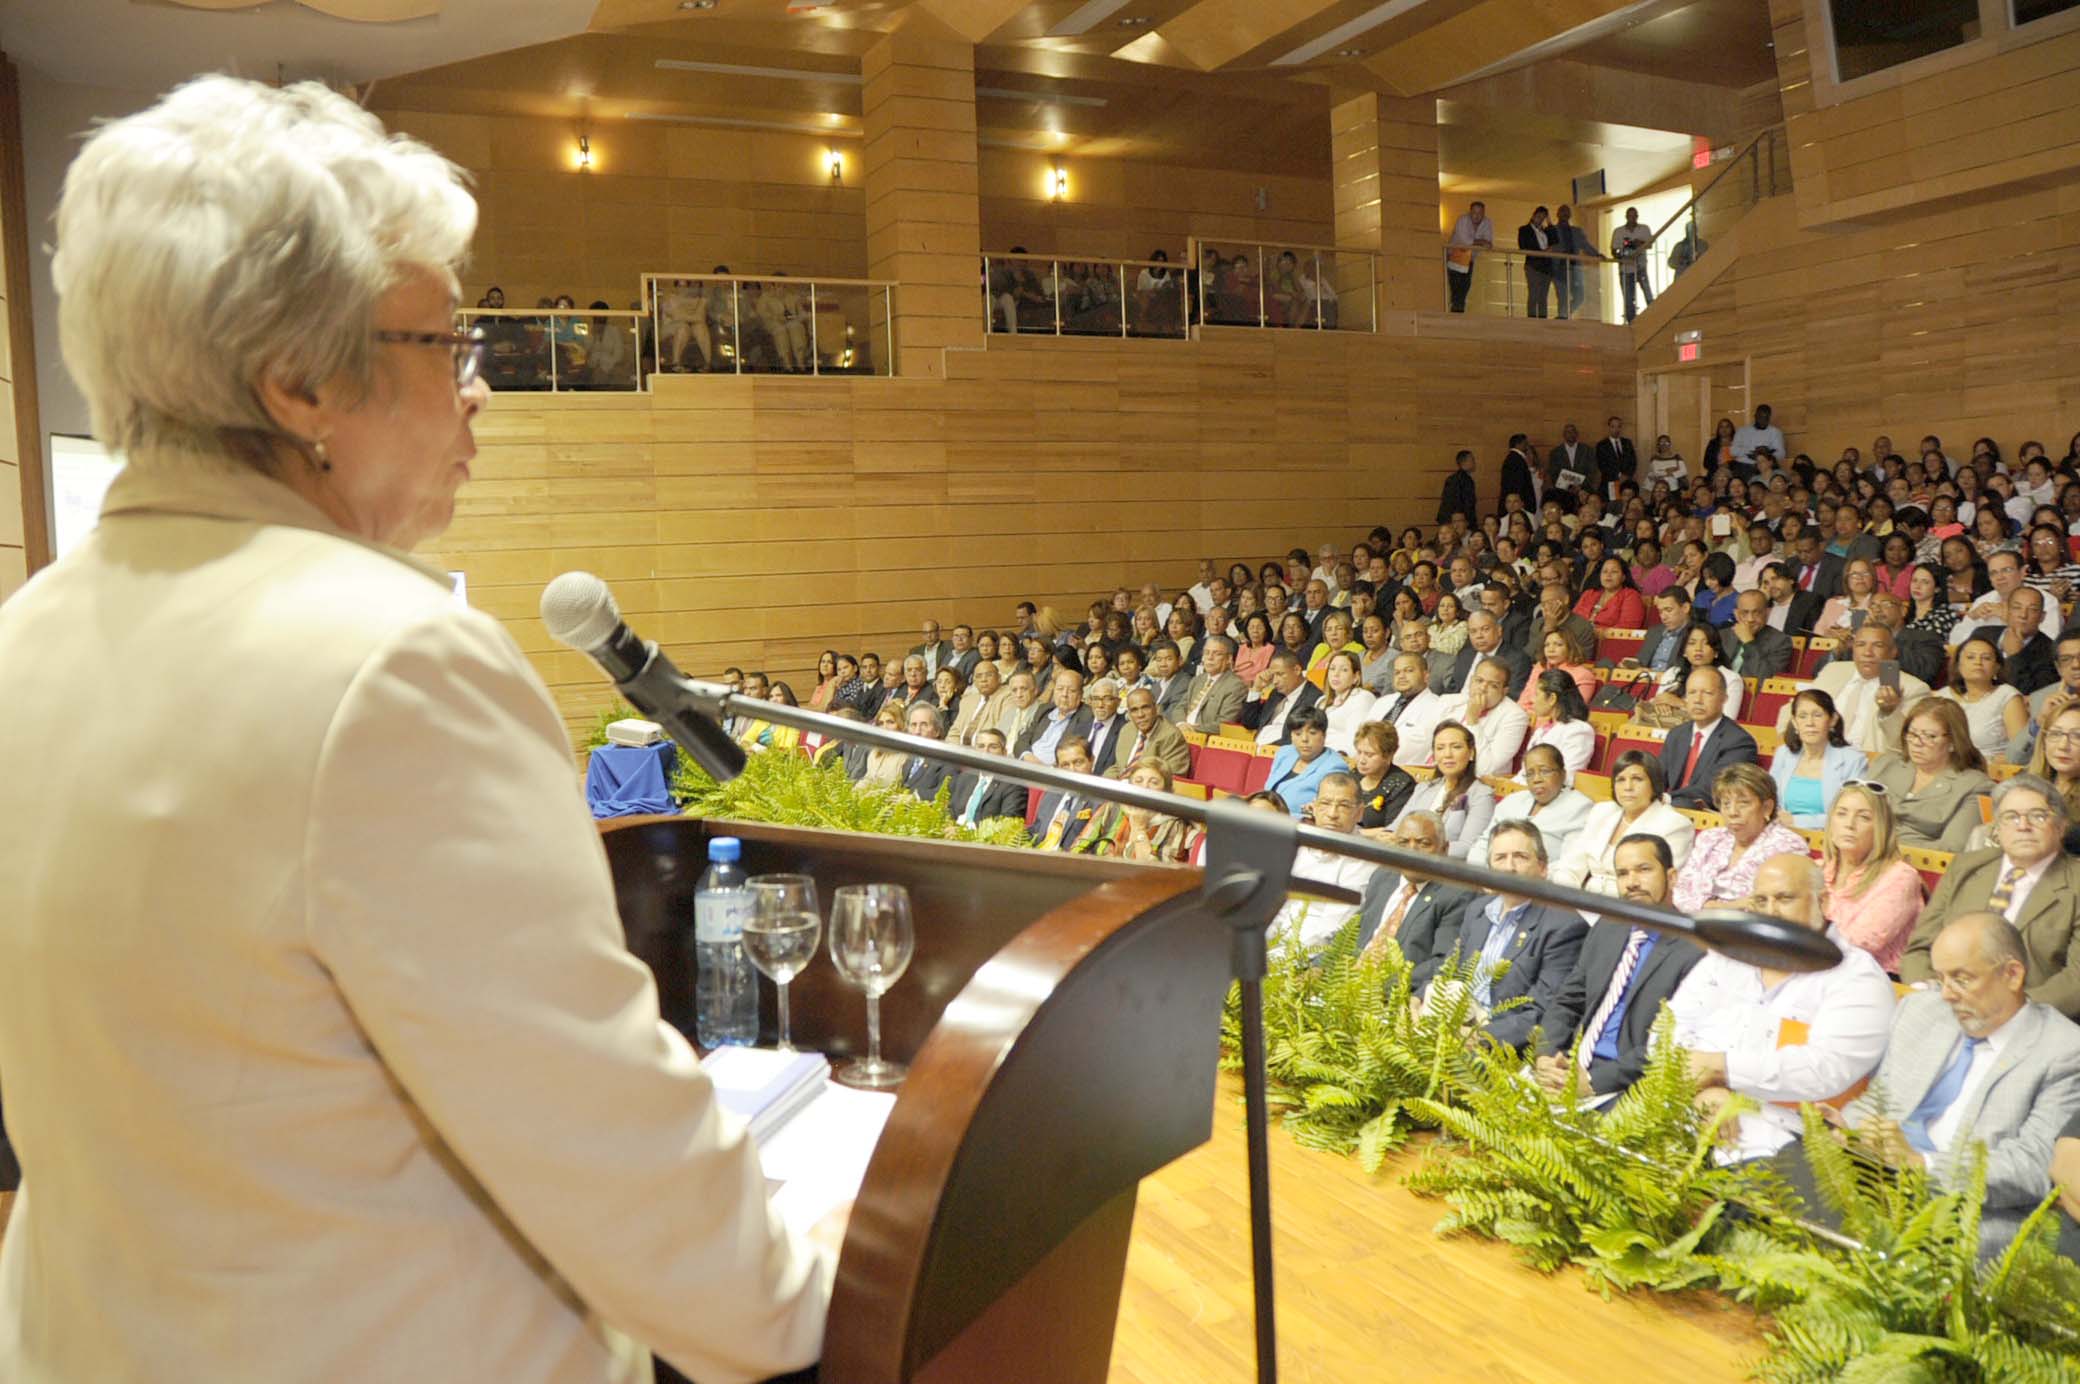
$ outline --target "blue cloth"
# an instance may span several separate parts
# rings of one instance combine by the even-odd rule
[[[1955,1054],[1921,1101],[1900,1125],[1901,1133],[1916,1150],[1926,1155],[1937,1152],[1930,1137],[1928,1126],[1940,1118],[1961,1094],[1976,1052],[1985,1040],[1967,1037],[1961,1041]]]
[[[1826,809],[1823,798],[1822,783],[1818,778],[1794,776],[1790,779],[1784,801],[1784,807],[1798,825],[1816,827],[1824,824]]]
[[[1693,607],[1713,626],[1723,626],[1731,622],[1739,593],[1731,588],[1715,596],[1701,583],[1693,601]]]
[[[1596,1035],[1592,1050],[1593,1058],[1613,1063],[1619,1056],[1618,1041],[1625,1016],[1643,976],[1652,951],[1657,943],[1659,934],[1650,932],[1646,936],[1638,954],[1636,963],[1618,1003],[1613,1009],[1602,1033]]]
[[[1489,932],[1480,954],[1473,984],[1475,1000],[1484,1008],[1492,1007],[1492,984],[1515,932],[1531,905],[1528,901],[1504,912],[1502,898],[1498,896],[1489,900],[1486,906],[1489,923]]]
[[[1857,747],[1828,745],[1824,748],[1820,780],[1803,780],[1806,787],[1800,788],[1793,775],[1802,754],[1786,745],[1777,748],[1769,770],[1777,784],[1780,801],[1799,827],[1810,829],[1824,828],[1831,805],[1846,783],[1864,777],[1868,768],[1868,756]],[[1811,796],[1817,790],[1817,800]]]
[[[647,814],[667,814],[677,810],[669,791],[670,776],[676,761],[677,747],[668,740],[644,747],[605,745],[593,750],[588,763],[586,792],[595,819]]]
[[[1282,799],[1293,816],[1298,817],[1317,795],[1321,779],[1330,773],[1349,772],[1349,766],[1341,754],[1325,746],[1311,763],[1300,764],[1296,748],[1289,744],[1278,749],[1267,778],[1266,789]]]

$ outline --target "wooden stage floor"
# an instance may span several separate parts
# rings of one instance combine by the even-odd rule
[[[1270,1140],[1281,1380],[1341,1384],[1392,1380],[1535,1384],[1681,1379],[1686,1384],[1742,1381],[1761,1352],[1761,1332],[1750,1310],[1706,1296],[1641,1294],[1606,1301],[1572,1268],[1549,1278],[1523,1266],[1500,1243],[1432,1234],[1446,1207],[1414,1195],[1399,1183],[1417,1155],[1392,1157],[1377,1178],[1366,1175],[1354,1160],[1304,1149],[1274,1122]],[[1241,1384],[1254,1379],[1246,1156],[1239,1082],[1223,1079],[1211,1142],[1141,1183],[1110,1373],[1111,1384]]]

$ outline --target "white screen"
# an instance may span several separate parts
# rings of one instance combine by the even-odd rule
[[[97,522],[105,493],[122,464],[92,439],[54,434],[51,439],[50,497],[54,558],[62,558],[82,541]]]

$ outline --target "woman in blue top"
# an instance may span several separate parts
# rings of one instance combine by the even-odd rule
[[[1300,818],[1316,797],[1322,778],[1333,772],[1348,772],[1348,764],[1342,755],[1326,746],[1329,723],[1327,714],[1314,706],[1293,712],[1286,723],[1291,742],[1278,749],[1264,787],[1282,799],[1293,816]]]
[[[1734,588],[1735,564],[1731,556],[1723,552],[1712,552],[1705,558],[1701,581],[1693,602],[1701,617],[1717,628],[1732,622],[1738,593]]]
[[[1794,698],[1782,742],[1772,761],[1770,772],[1778,787],[1782,818],[1799,828],[1816,829],[1824,827],[1835,799],[1845,784],[1859,779],[1867,772],[1867,754],[1847,743],[1843,719],[1828,692],[1809,687]]]

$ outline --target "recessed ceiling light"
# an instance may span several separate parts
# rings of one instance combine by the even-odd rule
[[[1122,18],[1116,21],[1119,27],[1142,27],[1151,24],[1151,18],[1144,16],[1131,16]]]
[[[682,10],[709,10],[715,8],[718,0],[679,0],[678,8]]]
[[[1347,47],[1336,50],[1336,57],[1348,59],[1363,56],[1364,50],[1353,47]]]

